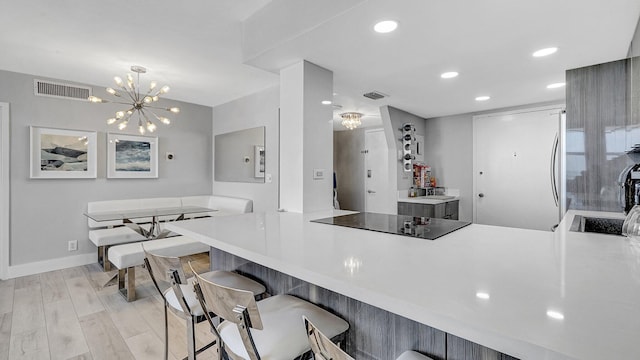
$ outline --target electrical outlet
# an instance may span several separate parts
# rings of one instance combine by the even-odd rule
[[[68,241],[68,251],[76,251],[78,248],[78,241],[76,240],[71,240],[73,241]]]

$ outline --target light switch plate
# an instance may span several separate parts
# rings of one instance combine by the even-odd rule
[[[271,183],[272,181],[272,174],[267,173],[266,175],[265,173],[265,182],[267,183]]]
[[[313,179],[316,180],[320,179],[324,179],[324,177],[325,169],[314,169],[313,175]]]

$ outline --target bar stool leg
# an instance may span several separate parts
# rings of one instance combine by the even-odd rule
[[[186,319],[187,323],[187,331],[188,353],[188,360],[195,360],[196,356],[196,351],[195,328],[195,320],[193,316],[191,316]]]

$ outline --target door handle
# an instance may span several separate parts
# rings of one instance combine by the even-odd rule
[[[483,193],[479,193],[478,196],[478,197],[483,198],[484,196],[484,194]]]
[[[559,198],[558,185],[556,181],[556,166],[559,144],[559,138],[557,132],[553,143],[551,156],[550,165],[551,189],[553,198],[556,206],[560,205],[559,204]]]
[[[367,191],[369,194],[376,193],[376,191],[371,190],[367,190]]]

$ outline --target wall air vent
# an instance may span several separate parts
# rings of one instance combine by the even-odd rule
[[[40,96],[60,98],[88,101],[88,97],[92,95],[92,88],[88,87],[69,84],[59,83],[44,80],[34,79],[34,92],[36,96]]]
[[[363,96],[373,100],[378,100],[388,96],[388,95],[382,93],[374,90],[375,91],[368,92],[364,94],[363,95]]]

